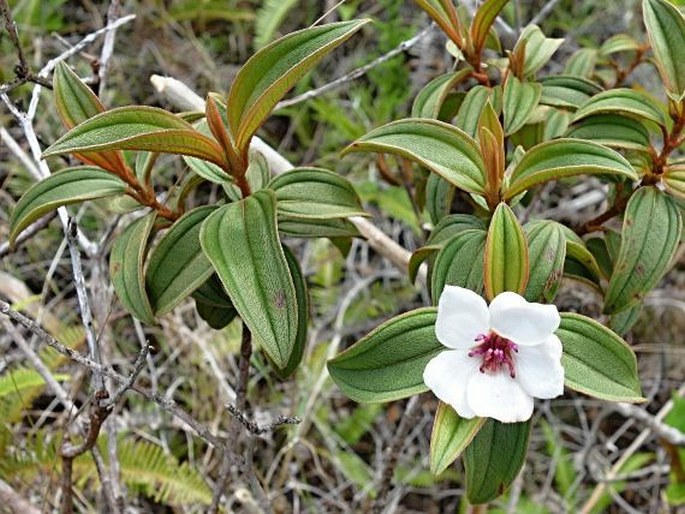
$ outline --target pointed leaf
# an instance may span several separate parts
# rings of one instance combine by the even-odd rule
[[[200,240],[203,251],[212,264],[242,319],[270,357],[278,367],[286,366],[292,353],[297,335],[298,319],[297,300],[293,281],[278,236],[276,221],[276,201],[274,193],[264,189],[240,201],[221,207],[205,220],[200,231]]]
[[[491,300],[500,293],[506,291],[512,291],[520,294],[524,293],[528,279],[529,271],[528,246],[522,229],[515,215],[509,206],[504,203],[500,203],[493,214],[488,231],[485,247],[484,274],[484,288],[487,297]]]
[[[172,226],[162,237],[151,253],[149,260],[146,277],[148,293],[153,310],[157,316],[164,314],[170,311],[205,282],[213,273],[212,265],[202,251],[199,238],[200,229],[203,222],[217,208],[213,206],[203,206],[192,210],[177,220]]]
[[[533,186],[552,180],[584,174],[612,174],[622,176],[632,180],[637,180],[638,176],[628,161],[622,156],[613,150],[588,141],[569,139],[558,139],[537,145],[528,151],[514,169],[510,177],[509,184],[505,192],[505,198],[510,199]]]
[[[430,468],[432,473],[436,475],[440,474],[454,462],[469,444],[486,422],[485,418],[464,419],[459,417],[453,408],[443,402],[439,402],[434,421],[430,444]]]
[[[522,82],[513,75],[510,74],[504,87],[502,108],[504,116],[504,125],[505,135],[509,135],[517,131],[526,124],[538,103],[540,99],[542,90],[541,84],[526,82]]]
[[[631,51],[633,52],[639,50],[641,45],[632,37],[626,34],[616,34],[605,41],[600,48],[600,56],[608,56],[615,53],[622,52]]]
[[[80,152],[116,150],[132,150],[179,154],[197,157],[226,167],[223,151],[215,141],[195,130],[190,124],[179,117],[162,109],[144,106],[131,106],[113,109],[99,114],[83,122],[69,131],[43,153],[44,157]]]
[[[446,285],[454,285],[470,289],[478,293],[483,290],[483,262],[487,232],[482,229],[468,229],[460,232],[446,242],[436,257],[431,276],[431,296],[436,305],[445,286]]]
[[[524,296],[527,300],[534,302],[542,301],[548,303],[553,301],[561,282],[566,254],[566,242],[563,231],[557,222],[547,220],[527,223],[524,227],[529,249],[529,258],[531,263],[529,279]]]
[[[417,95],[412,106],[411,117],[418,118],[431,118],[438,119],[444,102],[451,91],[460,83],[466,79],[471,71],[471,67],[467,67],[458,71],[445,74],[438,77],[429,82]]]
[[[562,361],[565,377],[565,385],[569,388],[597,398],[612,401],[639,402],[643,401],[637,369],[636,357],[628,345],[616,334],[593,319],[574,313],[562,313],[560,326],[556,333],[562,343],[563,348]]]
[[[428,362],[445,348],[435,336],[436,308],[423,308],[408,312],[388,320],[328,363],[328,370],[333,380],[348,397],[358,402],[384,402],[408,397],[428,390],[423,381],[423,371]]]
[[[13,245],[18,235],[33,222],[49,212],[62,206],[123,193],[126,189],[124,182],[110,173],[95,167],[84,166],[82,167],[68,168],[54,174],[34,185],[20,198],[12,212],[10,222],[9,243]]]
[[[53,91],[55,103],[58,113],[65,127],[69,129],[106,110],[105,106],[95,94],[69,67],[63,60],[56,65],[53,77]],[[100,154],[92,153],[79,154],[77,157],[85,162],[98,166],[113,172],[117,172],[127,168],[119,152],[104,152]]]
[[[277,102],[311,69],[327,54],[345,41],[370,20],[354,20],[345,22],[316,26],[289,34],[266,46],[249,59],[240,70],[234,81],[228,94],[227,107],[229,125],[238,150],[246,149],[253,135],[263,123]]]
[[[152,212],[128,225],[116,239],[112,247],[109,264],[110,278],[115,292],[127,311],[140,320],[148,324],[154,324],[155,320],[145,287],[145,280],[143,269],[148,242],[156,217],[156,212]]]
[[[480,5],[474,16],[471,26],[471,33],[472,43],[477,52],[480,52],[484,45],[491,27],[497,17],[509,0],[487,0]]]
[[[364,216],[368,214],[363,210],[358,196],[351,183],[343,177],[327,170],[316,168],[295,168],[273,178],[267,186],[276,193],[278,214],[292,217],[310,219],[344,218],[351,216]]]
[[[463,46],[463,29],[458,18],[457,12],[451,0],[415,0],[415,3],[429,15],[440,27],[450,39],[453,42],[459,47]]]
[[[661,126],[666,126],[668,122],[663,108],[656,99],[646,93],[632,89],[624,88],[617,88],[597,94],[591,98],[578,109],[573,120],[574,123],[589,116],[597,114],[620,114],[642,120],[651,121]]]
[[[514,50],[514,54],[524,54],[523,76],[526,77],[533,75],[547,63],[564,41],[564,39],[556,39],[546,38],[544,34],[537,25],[529,25],[522,31]]]
[[[665,0],[643,0],[643,15],[649,39],[661,77],[667,89],[678,96],[685,94],[685,63],[682,58],[685,53],[685,19],[676,6]]]
[[[426,119],[405,119],[376,128],[346,148],[342,154],[361,151],[369,151],[399,155],[409,159],[422,165],[441,176],[455,186],[466,191],[479,194],[484,192],[485,184],[485,169],[478,145],[474,140],[461,130],[443,122]]]
[[[492,90],[484,86],[478,85],[469,90],[460,107],[455,121],[455,125],[463,130],[465,133],[474,138],[477,136],[478,124],[483,109],[492,96]]]
[[[517,476],[525,461],[529,440],[531,422],[513,423],[502,423],[492,419],[488,419],[466,449],[463,456],[466,473],[466,495],[469,502],[473,504],[479,504],[486,503],[500,496],[509,486]]]
[[[671,260],[679,244],[682,228],[682,220],[680,210],[672,199],[654,187],[641,187],[633,194],[628,203],[624,217],[620,250],[614,268],[605,297],[605,313],[616,313],[637,303],[654,287],[667,271]]]

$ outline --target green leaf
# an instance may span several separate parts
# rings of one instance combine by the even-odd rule
[[[455,125],[460,128],[469,136],[473,138],[477,137],[479,121],[483,109],[493,95],[493,90],[482,85],[478,85],[469,90],[460,107],[455,121]]]
[[[615,114],[600,114],[587,117],[578,122],[567,132],[566,137],[590,140],[613,148],[620,148],[634,150],[647,150],[650,146],[650,135],[646,126],[639,120]]]
[[[441,219],[433,229],[425,244],[443,244],[457,234],[468,229],[481,229],[485,230],[487,226],[483,220],[473,215],[465,214],[451,214]]]
[[[685,199],[685,167],[681,164],[679,165],[668,166],[662,177],[662,181],[668,192],[681,199]]]
[[[523,227],[527,239],[529,251],[529,259],[531,263],[529,279],[523,296],[530,301],[537,302],[542,301],[548,303],[553,301],[560,285],[563,274],[564,261],[566,256],[566,240],[562,229],[558,223],[548,220],[528,223]]]
[[[436,475],[440,474],[454,462],[469,444],[486,422],[485,418],[464,419],[459,417],[453,408],[443,402],[439,402],[434,421],[430,444],[430,468],[432,473]]]
[[[545,141],[562,137],[566,132],[570,123],[571,116],[569,112],[563,109],[548,108],[546,118],[544,124],[544,134],[543,141]]]
[[[249,153],[249,164],[246,173],[246,178],[250,187],[251,191],[255,192],[260,190],[266,188],[271,178],[271,173],[268,162],[262,153],[252,149]]]
[[[644,401],[641,392],[641,387],[637,371],[637,363],[635,355],[628,345],[616,334],[593,319],[574,313],[562,313],[560,326],[556,333],[562,343],[563,349],[562,360],[565,376],[565,385],[569,388],[597,398],[612,401],[637,402]]]
[[[635,324],[639,319],[644,305],[640,302],[631,307],[620,312],[612,316],[609,321],[608,327],[619,335],[622,336],[628,332]]]
[[[685,92],[685,63],[682,58],[685,53],[685,19],[677,7],[665,0],[643,0],[643,14],[647,32],[659,72],[666,87],[669,91],[680,97]]]
[[[191,295],[195,301],[196,309],[200,317],[212,328],[216,330],[221,330],[229,324],[238,316],[238,312],[233,305],[218,276],[214,272],[206,281],[193,291]]]
[[[251,57],[239,71],[228,94],[227,107],[229,125],[238,150],[243,150],[247,148],[252,137],[268,116],[275,105],[295,84],[327,54],[345,41],[370,20],[356,20],[316,26],[292,33],[266,46]]]
[[[668,269],[671,260],[678,246],[682,228],[682,218],[677,205],[666,195],[654,187],[641,187],[630,197],[624,217],[620,250],[614,268],[605,297],[604,313],[616,313],[633,305],[642,299],[659,281]]]
[[[597,57],[597,50],[590,48],[581,48],[574,53],[568,60],[563,74],[585,78],[589,78],[594,73]]]
[[[440,249],[434,264],[431,277],[431,295],[436,305],[445,285],[455,285],[473,290],[479,294],[483,288],[483,264],[487,232],[482,229],[466,229],[455,235]]]
[[[602,88],[594,82],[584,78],[572,76],[556,75],[541,79],[542,89],[540,103],[546,105],[565,108],[576,109],[587,102],[591,97],[602,92]]]
[[[203,250],[215,269],[241,318],[249,328],[252,334],[262,345],[267,354],[278,367],[286,367],[296,342],[298,323],[298,308],[294,284],[279,240],[276,223],[276,199],[274,193],[264,189],[242,200],[219,208],[205,220],[200,231],[200,242]]]
[[[463,131],[449,124],[434,120],[410,118],[398,121],[376,128],[346,148],[343,153],[366,151],[395,154],[402,156],[424,166],[442,177],[455,186],[468,192],[482,194],[485,189],[485,168],[477,143]]]
[[[203,252],[200,244],[199,235],[202,223],[210,214],[216,210],[216,206],[201,206],[187,213],[175,222],[172,226],[162,237],[151,253],[148,264],[146,280],[148,293],[153,310],[157,316],[164,314],[170,311],[189,295],[204,283],[213,273],[212,265]]]
[[[482,50],[491,27],[500,12],[509,0],[491,0],[483,2],[476,12],[473,19],[470,30],[472,43],[476,51],[479,52]]]
[[[452,41],[460,47],[463,43],[463,29],[460,22],[452,0],[415,0],[416,4],[428,14],[440,27],[450,39]]]
[[[653,97],[644,92],[626,88],[618,88],[596,94],[578,109],[573,120],[574,123],[589,116],[597,114],[618,114],[642,120],[651,121],[661,126],[667,126],[667,119],[662,107]]]
[[[490,300],[503,291],[512,291],[521,294],[525,291],[529,273],[528,246],[522,229],[515,215],[509,206],[504,203],[500,203],[493,214],[488,231],[485,247],[484,270],[484,287],[486,295]]]
[[[128,225],[116,239],[112,247],[109,264],[110,278],[115,292],[127,311],[140,320],[148,324],[155,324],[154,316],[146,290],[143,269],[148,242],[156,217],[157,212],[152,212]]]
[[[509,486],[517,476],[525,461],[529,440],[531,422],[513,423],[502,423],[492,419],[488,419],[464,452],[464,463],[466,471],[466,495],[469,502],[473,504],[479,504],[486,503],[500,496]]]
[[[517,131],[526,124],[539,101],[541,96],[542,88],[540,84],[528,82],[522,82],[513,75],[509,75],[506,83],[504,87],[502,108],[504,116],[504,127],[505,135],[509,135]]]
[[[437,339],[435,335],[436,308],[422,308],[397,316],[384,323],[328,363],[328,369],[333,380],[348,397],[359,402],[382,402],[400,399],[428,390],[423,381],[423,371],[428,362],[445,348]]]
[[[284,379],[291,375],[301,363],[306,347],[309,316],[309,299],[306,282],[299,264],[293,253],[285,246],[283,246],[284,254],[293,280],[297,302],[298,320],[297,334],[293,350],[285,367],[275,369],[276,374],[281,378]]]
[[[411,113],[411,117],[416,118],[429,118],[438,119],[443,105],[448,95],[456,86],[467,78],[472,70],[468,67],[455,72],[448,73],[440,76],[429,82],[417,95],[414,100]]]
[[[227,166],[223,152],[215,141],[194,129],[192,125],[173,114],[159,108],[143,106],[130,106],[113,109],[99,114],[83,122],[69,131],[43,152],[43,157],[84,152],[98,152],[112,150],[135,150],[186,155],[203,159],[223,167]]]
[[[605,41],[600,48],[600,55],[605,57],[615,53],[630,51],[632,52],[640,50],[640,43],[630,36],[626,34],[616,34]]]
[[[95,94],[69,67],[63,60],[56,65],[53,77],[53,91],[55,103],[58,113],[65,127],[69,129],[106,110],[105,106]],[[122,157],[119,152],[104,152],[100,154],[92,153],[86,153],[77,156],[82,160],[113,172],[121,171],[126,167]]]
[[[224,328],[234,320],[238,314],[234,307],[221,307],[211,304],[205,303],[196,299],[195,302],[197,313],[213,330],[220,330]]]
[[[324,169],[312,168],[296,168],[273,178],[267,186],[276,193],[278,214],[295,218],[316,219],[344,218],[351,216],[363,216],[367,215],[361,206],[360,200],[351,183],[346,179],[337,174]]]
[[[85,166],[65,169],[53,174],[33,186],[20,198],[12,212],[9,223],[9,241],[12,246],[18,235],[33,222],[49,212],[62,206],[123,193],[126,188],[124,182],[110,173],[95,167]]]
[[[522,31],[514,50],[515,55],[523,52],[524,58],[524,62],[523,75],[527,77],[533,75],[546,64],[564,41],[564,39],[558,39],[546,38],[544,34],[537,25],[529,25]]]
[[[435,223],[439,223],[441,219],[448,215],[451,209],[455,191],[455,186],[437,174],[431,173],[426,181],[425,196],[426,197],[425,206],[431,219]]]
[[[294,237],[305,238],[318,238],[322,237],[333,238],[347,238],[361,236],[355,225],[345,219],[305,219],[286,216],[278,216],[278,229],[282,234]]]
[[[533,186],[552,180],[584,174],[612,174],[622,176],[632,180],[637,180],[638,176],[628,161],[615,151],[595,143],[587,141],[571,139],[558,139],[537,145],[529,150],[514,169],[509,178],[509,184],[505,192],[505,198],[510,199]]]

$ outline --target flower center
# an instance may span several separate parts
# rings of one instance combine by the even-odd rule
[[[475,340],[478,344],[467,354],[471,357],[479,357],[483,360],[479,369],[483,373],[487,372],[496,373],[504,366],[508,367],[510,376],[515,378],[515,364],[513,354],[518,352],[518,346],[511,341],[491,331],[490,333],[478,335]]]

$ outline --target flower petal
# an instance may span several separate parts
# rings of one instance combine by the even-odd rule
[[[466,385],[473,375],[478,372],[479,360],[468,356],[468,352],[459,350],[450,350],[442,352],[435,357],[431,359],[424,370],[423,377],[425,383],[439,399],[453,407],[462,418],[471,418],[475,415],[466,402]]]
[[[551,335],[541,344],[534,346],[520,346],[516,362],[516,379],[526,392],[533,397],[547,399],[554,398],[563,394],[564,386],[564,370],[561,364],[562,345],[557,335]]]
[[[560,317],[556,306],[528,302],[518,294],[511,292],[503,292],[495,297],[489,306],[491,328],[500,335],[522,346],[528,346],[541,343],[558,329],[560,322]]]
[[[490,417],[504,423],[527,421],[532,415],[534,403],[532,397],[506,372],[500,371],[496,373],[477,373],[473,375],[467,386],[466,400],[468,404],[478,417]]]
[[[447,285],[440,296],[436,324],[436,335],[439,341],[444,345],[451,348],[464,350],[472,348],[475,344],[475,340],[479,335],[488,333],[490,328],[488,307],[484,299],[479,295],[469,289]]]

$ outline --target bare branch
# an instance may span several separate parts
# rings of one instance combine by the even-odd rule
[[[279,427],[285,425],[296,425],[302,422],[299,417],[293,417],[284,415],[280,415],[273,421],[269,423],[261,425],[254,421],[249,419],[236,405],[231,404],[227,404],[226,408],[235,418],[240,424],[244,426],[247,431],[254,435],[261,435],[268,432],[272,432]]]

